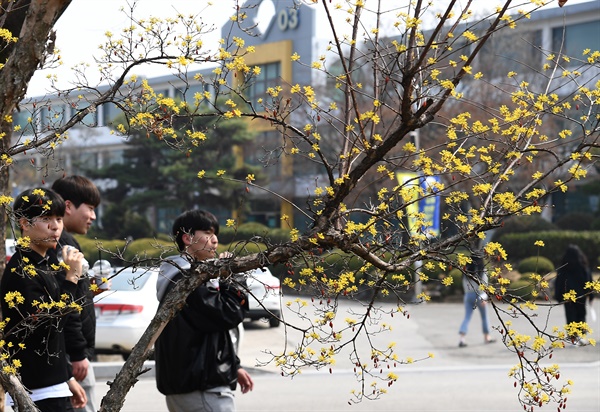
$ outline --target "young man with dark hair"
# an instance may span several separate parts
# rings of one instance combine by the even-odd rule
[[[63,250],[63,264],[47,252],[56,248],[63,229],[63,217],[65,210],[65,203],[59,195],[48,189],[36,188],[21,193],[14,202],[13,210],[15,219],[19,225],[22,237],[4,272],[0,286],[2,312],[5,320],[4,337],[13,359],[21,361],[21,365],[17,370],[25,387],[31,391],[31,399],[42,412],[57,412],[72,411],[74,407],[83,407],[86,402],[85,392],[73,377],[65,352],[65,338],[63,327],[74,309],[70,304],[76,302],[75,293],[78,282],[82,276],[82,254],[76,250]]]
[[[91,289],[91,279],[85,275],[77,285],[76,295],[82,306],[82,311],[79,317],[68,322],[65,329],[66,343],[66,348],[73,370],[73,375],[86,391],[88,403],[80,412],[95,412],[99,409],[95,403],[95,377],[93,368],[90,362],[94,356],[94,351],[96,327],[96,320],[93,301],[94,293]],[[100,194],[98,188],[86,177],[74,175],[55,180],[51,188],[65,200],[64,229],[59,241],[61,247],[69,245],[81,251],[81,247],[72,234],[86,234],[96,218],[95,210],[100,202]]]
[[[237,327],[244,319],[243,303],[246,299],[245,294],[228,282],[213,279],[198,287],[189,295],[183,308],[165,327],[155,344],[156,376],[158,390],[166,396],[167,407],[170,412],[235,411],[234,396],[235,387],[239,384],[243,394],[253,390],[253,382],[249,374],[241,367],[232,342],[229,330]],[[171,230],[181,255],[171,257],[161,265],[159,280],[157,284],[157,296],[161,304],[166,295],[187,272],[194,261],[202,261],[216,257],[219,225],[215,216],[208,212],[200,210],[193,210],[183,213],[175,221]],[[221,259],[231,254],[221,254]]]

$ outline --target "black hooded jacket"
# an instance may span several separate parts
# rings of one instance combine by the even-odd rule
[[[225,386],[235,390],[237,383],[237,370],[241,367],[229,331],[239,325],[244,320],[244,312],[242,304],[246,297],[241,291],[224,282],[220,282],[219,288],[209,282],[200,286],[189,295],[183,308],[165,327],[155,344],[156,377],[158,390],[165,395],[182,394]],[[157,295],[162,304],[163,298],[183,275],[173,264],[166,262],[161,266]],[[174,257],[178,265],[186,269],[190,264],[181,257]]]

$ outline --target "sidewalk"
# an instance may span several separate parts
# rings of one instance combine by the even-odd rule
[[[398,314],[394,317],[395,327],[392,332],[398,352],[416,359],[425,358],[431,353],[434,358],[407,367],[457,367],[488,365],[514,365],[518,360],[516,355],[505,347],[497,330],[493,329],[492,335],[497,341],[492,344],[484,344],[479,313],[473,313],[467,337],[468,347],[458,348],[458,330],[464,314],[464,307],[462,303],[426,303],[428,304],[409,305],[404,308],[410,315],[409,319]],[[282,349],[285,342],[284,327],[269,328],[259,323],[245,324],[245,332],[240,351],[240,357],[244,367],[260,373],[280,373],[278,369],[272,365],[257,367],[257,361],[263,362],[269,358],[262,352],[266,349],[276,350]],[[594,322],[588,321],[593,331],[592,336],[598,342],[598,346],[572,347],[554,351],[552,363],[587,363],[600,362],[600,319]],[[560,306],[549,311],[541,307],[538,312],[532,312],[539,327],[562,326],[564,322],[564,309]],[[109,378],[114,377],[123,364],[122,360],[111,362],[94,362],[96,377]],[[524,319],[513,319],[513,328],[520,333],[535,336],[535,329]],[[335,369],[352,368],[352,364],[339,356]],[[499,328],[501,323],[489,309],[490,327]],[[341,303],[338,319],[344,319],[348,305]],[[287,336],[288,349],[297,343],[291,331]],[[154,377],[153,361],[147,361],[145,365],[153,369],[144,376]],[[593,301],[597,313],[600,313],[600,298]],[[505,311],[507,306],[503,305],[499,308]],[[510,319],[507,314],[503,314],[504,319]]]
[[[405,308],[410,314],[410,319],[398,313],[393,317],[383,316],[379,323],[393,324],[392,334],[383,336],[374,335],[375,343],[386,345],[390,337],[396,341],[396,352],[400,358],[427,359],[408,365],[400,365],[393,371],[399,375],[399,379],[382,399],[349,405],[349,389],[356,389],[357,381],[353,371],[353,365],[344,352],[338,355],[332,373],[326,370],[305,370],[296,378],[281,377],[280,372],[275,366],[257,367],[257,362],[268,359],[264,349],[291,351],[297,342],[297,337],[289,327],[269,328],[267,324],[257,322],[246,324],[240,354],[243,367],[249,370],[255,382],[255,389],[251,394],[235,396],[239,411],[308,411],[423,411],[462,411],[512,412],[523,408],[518,403],[517,392],[508,376],[509,369],[518,363],[518,357],[507,349],[500,340],[500,334],[495,330],[496,343],[484,345],[478,312],[473,315],[469,330],[466,348],[458,348],[458,329],[465,311],[462,303],[429,303],[420,305],[410,305]],[[600,411],[600,346],[572,347],[556,351],[551,360],[545,359],[542,364],[559,364],[563,378],[573,379],[575,383],[573,394],[569,396],[570,410],[579,412]],[[122,412],[167,412],[164,397],[157,391],[154,380],[153,361],[146,364],[151,369],[129,392]],[[95,363],[97,398],[101,399],[108,389],[106,382],[111,380],[123,365],[123,361]],[[534,319],[541,325],[555,326],[564,324],[564,311],[561,307],[544,314],[540,311]],[[515,330],[535,336],[525,320],[513,320]],[[343,322],[351,305],[342,302],[336,322]],[[597,320],[592,325],[594,338],[600,343],[600,324]],[[491,326],[499,326],[499,321],[490,315]],[[600,299],[594,302],[595,310],[600,314]],[[358,342],[362,349],[368,351],[368,345]],[[554,406],[541,409],[545,411],[556,410]]]

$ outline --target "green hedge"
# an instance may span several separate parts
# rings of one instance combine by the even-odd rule
[[[521,279],[511,283],[507,289],[507,294],[515,297],[519,297],[525,299],[532,299],[532,293],[535,289],[535,284],[531,280],[527,279]]]
[[[137,239],[131,242],[123,254],[123,256],[128,262],[136,259],[145,260],[143,259],[156,258],[170,256],[178,253],[174,242],[151,238],[144,238],[140,239]]]
[[[505,220],[502,227],[495,230],[492,236],[492,241],[498,241],[503,235],[510,234],[559,230],[558,226],[544,219],[538,215],[531,215],[527,216],[514,216]]]
[[[518,271],[521,273],[531,272],[536,273],[541,275],[545,275],[555,270],[555,266],[550,259],[543,256],[531,256],[520,261],[518,267]]]
[[[548,258],[556,267],[560,265],[564,253],[568,245],[572,243],[578,245],[586,255],[592,265],[596,266],[600,253],[600,231],[544,231],[542,232],[514,233],[501,236],[499,240],[508,254],[508,259],[513,262],[529,257],[538,255]],[[540,247],[533,245],[538,240],[544,241],[544,246]]]
[[[264,237],[275,243],[282,238],[285,240],[289,240],[289,231],[278,229],[272,229],[262,224],[254,222],[250,222],[239,225],[237,228],[227,227],[220,227],[218,238],[221,243],[228,244],[237,241],[249,240],[255,236]]]
[[[300,273],[306,267],[314,268],[316,266],[320,266],[324,269],[324,273],[328,279],[336,279],[342,272],[350,271],[354,273],[356,284],[358,287],[360,279],[367,278],[367,273],[359,270],[364,267],[364,261],[354,255],[346,253],[338,249],[334,249],[319,255],[314,255],[302,257],[297,257],[291,269],[284,265],[277,265],[271,268],[272,273],[282,279],[289,278],[298,285],[301,278]]]
[[[448,287],[449,291],[449,294],[453,294],[463,290],[462,289],[462,281],[463,273],[460,269],[456,268],[454,268],[446,275],[453,278],[453,284]]]
[[[123,261],[115,256],[121,254],[125,260],[132,261],[137,255],[139,259],[149,258],[159,258],[163,253],[165,257],[176,253],[174,242],[160,239],[148,238],[138,239],[130,242],[125,250],[126,240],[112,240],[90,239],[83,236],[77,236],[76,238],[80,244],[83,252],[90,265],[93,265],[97,260],[102,259],[109,260],[113,266],[118,266],[123,265]],[[103,251],[108,250],[108,252]]]
[[[115,258],[111,254],[124,249],[126,242],[125,240],[112,240],[90,239],[83,236],[76,236],[78,243],[79,241],[83,254],[92,266],[97,260],[102,259],[109,260],[112,265],[119,265],[123,263],[120,260]],[[102,251],[107,249],[110,253]],[[101,251],[99,247],[104,250]]]

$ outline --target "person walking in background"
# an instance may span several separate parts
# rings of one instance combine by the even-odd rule
[[[165,396],[169,412],[235,411],[234,392],[238,383],[243,394],[253,390],[253,382],[249,374],[241,368],[229,330],[237,327],[244,319],[243,302],[247,301],[245,294],[229,282],[222,282],[217,279],[211,279],[194,290],[187,298],[186,304],[165,327],[155,343],[156,378],[158,390]],[[219,225],[215,216],[208,212],[200,210],[192,210],[179,215],[173,224],[172,233],[181,254],[169,258],[161,264],[156,296],[161,303],[165,296],[186,273],[193,262],[215,258],[218,244]],[[221,259],[231,254],[221,254]]]
[[[559,302],[563,302],[565,310],[566,319],[566,323],[569,324],[576,322],[586,322],[586,296],[583,295],[587,292],[585,286],[587,282],[591,282],[592,278],[587,257],[578,246],[574,244],[568,245],[563,257],[561,265],[557,270],[557,276],[555,282],[555,299]],[[570,293],[572,290],[575,294],[574,301],[569,298],[565,298],[565,294]],[[580,344],[586,343],[575,336],[571,336],[575,343]],[[589,296],[590,301],[594,298],[591,293]]]
[[[489,323],[486,307],[486,302],[488,298],[487,293],[480,289],[480,284],[487,285],[488,279],[484,264],[483,257],[476,255],[472,255],[470,264],[469,262],[465,269],[466,274],[463,274],[462,281],[464,295],[465,315],[459,330],[459,347],[467,347],[466,338],[468,327],[473,313],[476,307],[481,315],[482,329],[485,343],[492,343],[496,341],[491,337]]]
[[[87,395],[87,403],[85,408],[79,409],[78,412],[95,412],[99,409],[95,401],[95,375],[91,362],[95,356],[94,351],[96,328],[96,320],[93,299],[95,294],[91,288],[91,278],[85,274],[77,284],[76,297],[83,309],[79,315],[71,316],[65,327],[66,348],[73,370],[73,375],[85,390]],[[95,210],[100,203],[100,193],[96,186],[88,179],[81,176],[73,175],[56,180],[51,188],[60,195],[65,201],[64,229],[59,241],[59,250],[65,246],[72,246],[81,252],[81,246],[72,234],[86,235],[96,217]],[[52,249],[49,253],[57,253]]]
[[[17,370],[25,387],[31,391],[31,399],[42,412],[58,412],[71,411],[86,404],[86,393],[73,377],[65,352],[65,337],[63,327],[71,315],[63,310],[74,311],[68,305],[74,301],[78,283],[82,277],[82,265],[83,255],[75,249],[63,251],[63,267],[58,260],[47,251],[56,248],[63,229],[63,217],[65,210],[65,203],[59,195],[48,189],[36,188],[21,193],[14,202],[13,210],[15,218],[20,228],[22,237],[4,272],[0,286],[2,313],[6,323],[3,329],[6,348],[10,348],[13,359],[18,359],[22,364]],[[56,302],[65,302],[65,309],[61,309]],[[62,272],[62,277],[56,276]],[[8,399],[10,405],[13,399]]]

